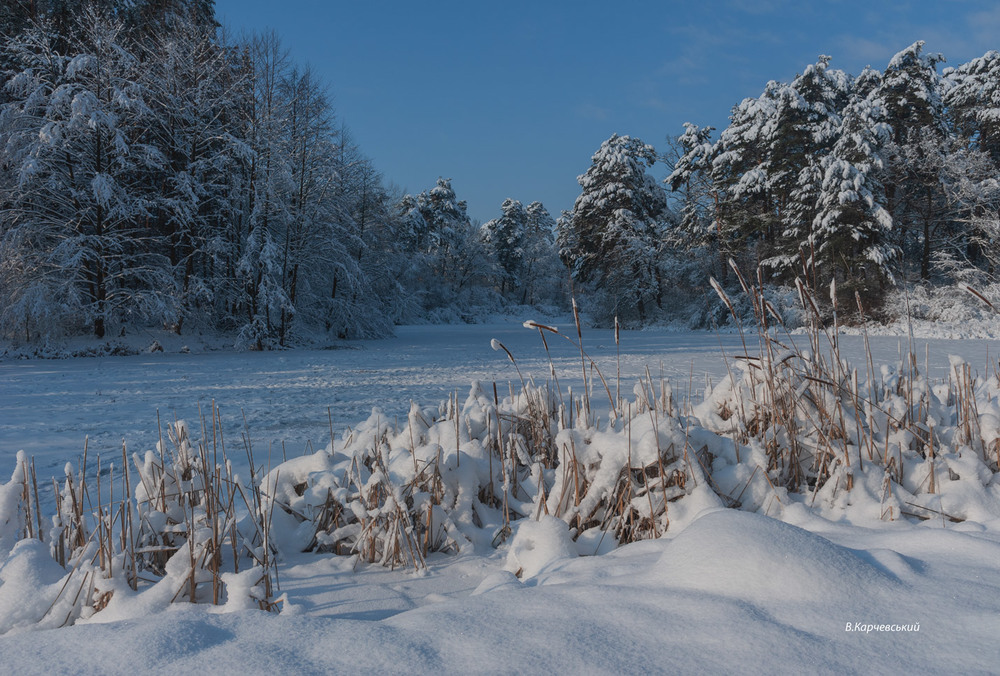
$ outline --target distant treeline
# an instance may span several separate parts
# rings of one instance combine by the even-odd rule
[[[855,78],[830,67],[830,57],[823,56],[789,83],[768,82],[759,98],[747,99],[732,109],[729,126],[713,141],[712,129],[686,124],[684,133],[672,142],[669,204],[644,171],[657,160],[654,149],[634,139],[613,137],[594,158],[592,169],[580,179],[584,190],[573,211],[559,220],[561,252],[575,279],[604,297],[605,314],[647,316],[652,313],[694,312],[696,322],[711,318],[704,310],[709,276],[738,288],[730,261],[764,287],[793,286],[798,278],[826,303],[832,281],[841,311],[857,313],[857,297],[868,312],[880,313],[887,291],[905,284],[941,285],[965,282],[992,284],[1000,257],[1000,55],[995,51],[939,74],[940,54],[926,54],[919,41],[895,55],[883,72],[867,68]]]
[[[4,4],[0,10],[3,45],[0,62],[0,334],[18,341],[75,333],[114,337],[141,325],[231,333],[244,347],[263,349],[318,335],[361,337],[387,334],[398,321],[458,318],[511,303],[560,302],[563,276],[553,249],[553,222],[541,204],[504,203],[503,217],[483,230],[473,225],[447,179],[415,197],[391,188],[337,119],[324,87],[310,69],[293,63],[273,33],[232,40],[216,22],[212,0],[132,0],[85,3],[37,0]]]
[[[878,316],[889,292],[903,285],[992,284],[1000,257],[1000,55],[996,52],[939,73],[940,55],[925,53],[919,41],[893,57],[883,72],[868,68],[855,77],[832,68],[825,55],[789,83],[768,82],[762,94],[733,107],[729,125],[713,140],[713,130],[690,124],[671,142],[669,158],[634,137],[611,135],[580,179],[581,196],[556,222],[541,203],[506,199],[496,220],[474,225],[447,179],[417,195],[405,195],[386,181],[336,117],[325,89],[310,69],[293,63],[273,33],[233,39],[216,22],[212,0],[109,0],[88,3],[37,0],[0,6],[0,280],[0,335],[16,341],[89,333],[101,338],[148,326],[229,333],[244,347],[264,349],[322,336],[357,337],[384,335],[398,322],[469,320],[514,305],[562,306],[571,290],[598,321],[646,322],[678,319],[704,326],[724,317],[707,280],[738,287],[730,262],[772,291],[800,282],[817,291],[835,282],[840,305]],[[673,167],[664,186],[648,173],[658,161]]]

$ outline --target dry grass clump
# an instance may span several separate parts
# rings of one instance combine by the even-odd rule
[[[926,518],[943,514],[957,521],[962,517],[931,508],[919,495],[939,495],[943,483],[958,481],[974,461],[995,474],[1000,464],[996,410],[999,378],[979,379],[968,364],[954,358],[948,380],[931,383],[916,354],[911,333],[905,353],[897,365],[875,368],[866,334],[864,362],[858,369],[841,357],[836,286],[831,284],[832,327],[824,325],[814,294],[799,280],[797,291],[811,323],[803,335],[792,336],[763,295],[763,283],[751,284],[733,267],[754,309],[757,329],[751,333],[739,327],[744,349],[736,358],[743,368],[740,377],[732,377],[712,398],[715,416],[704,415],[708,427],[720,433],[727,432],[736,443],[763,449],[766,460],[760,467],[772,484],[792,492],[809,492],[813,503],[820,494],[832,501],[838,491],[852,491],[864,477],[872,487],[877,484],[884,519],[906,514]],[[714,288],[736,318],[733,304],[717,283]],[[864,318],[864,308],[856,295],[858,316]]]
[[[510,522],[530,514],[538,489],[544,490],[544,480],[536,480],[551,466],[558,402],[548,388],[529,386],[502,399],[495,384],[490,390],[476,384],[463,404],[456,395],[437,408],[412,406],[404,424],[389,421],[379,411],[319,453],[285,462],[264,479],[266,505],[302,535],[297,545],[303,550],[357,555],[363,561],[390,566],[424,567],[429,553],[456,552],[467,544],[501,542],[510,531]]]
[[[658,537],[669,527],[668,506],[688,494],[707,478],[698,466],[710,461],[707,446],[694,450],[676,410],[672,389],[665,379],[655,380],[649,372],[633,388],[634,399],[627,400],[622,394],[619,358],[616,362],[615,394],[598,365],[585,351],[579,313],[574,302],[575,339],[547,326],[527,321],[525,327],[537,329],[542,337],[548,332],[570,341],[580,352],[583,393],[575,398],[570,391],[569,416],[560,415],[559,430],[554,441],[558,454],[549,485],[536,513],[552,514],[566,521],[577,538],[587,533],[600,541],[608,539],[621,544],[637,540]],[[592,402],[591,397],[598,384],[607,397],[606,420],[602,426],[599,412],[603,407]],[[619,323],[615,321],[614,337],[616,346],[620,345]],[[550,359],[550,372],[555,379],[555,367]]]
[[[106,609],[117,594],[136,596],[150,591],[150,596],[170,602],[186,601],[219,604],[235,601],[227,583],[241,572],[256,571],[240,579],[238,593],[247,593],[259,609],[275,609],[276,549],[270,541],[270,516],[264,508],[263,495],[253,479],[245,486],[233,473],[225,451],[217,409],[213,408],[210,426],[202,419],[202,441],[195,446],[185,423],[177,421],[166,427],[170,446],[160,441],[156,451],[130,457],[123,444],[119,465],[97,457],[92,468],[86,442],[79,471],[67,464],[62,481],[53,480],[56,514],[43,517],[34,465],[21,454],[11,483],[2,487],[7,493],[20,494],[15,510],[7,506],[7,529],[13,540],[35,539],[48,544],[52,558],[67,571],[63,584],[39,622],[47,625],[57,613],[63,625]],[[252,476],[257,475],[248,438],[245,442]]]

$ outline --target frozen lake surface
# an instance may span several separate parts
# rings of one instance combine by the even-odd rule
[[[512,352],[524,377],[541,382],[549,378],[549,361],[538,332],[512,320],[490,324],[447,326],[402,326],[393,338],[346,343],[342,349],[269,352],[164,353],[55,360],[0,361],[0,460],[10,464],[19,449],[35,457],[39,475],[60,474],[65,461],[79,457],[89,436],[89,453],[119,459],[123,439],[131,453],[152,449],[158,438],[157,411],[163,424],[176,418],[195,424],[202,412],[207,419],[213,402],[219,407],[232,459],[240,463],[245,417],[258,464],[269,447],[274,458],[297,455],[328,443],[330,416],[336,433],[363,420],[378,406],[389,418],[406,414],[411,401],[430,406],[457,393],[463,400],[472,382],[496,383],[502,396],[510,382],[518,386],[518,373],[502,351],[491,350],[491,340],[498,340]],[[611,330],[584,329],[584,350],[595,360],[614,391],[620,363],[622,393],[629,394],[636,380],[647,372],[668,378],[678,399],[703,391],[706,379],[716,382],[728,372],[723,352],[730,357],[742,351],[741,338],[734,333],[676,332],[659,329],[620,332],[620,358]],[[982,339],[917,339],[916,352],[922,360],[928,354],[932,377],[947,375],[949,354],[960,355],[984,373],[988,355],[1000,355],[1000,348]],[[553,364],[562,387],[582,388],[580,352],[568,340],[546,333]],[[871,341],[875,363],[896,363],[906,339],[874,335]],[[863,339],[858,336],[842,336],[843,355],[863,370]],[[567,317],[557,327],[575,338],[573,322]],[[606,396],[596,378],[595,402]]]

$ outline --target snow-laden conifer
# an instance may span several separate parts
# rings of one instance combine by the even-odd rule
[[[563,227],[572,232],[561,237],[566,245],[562,252],[576,282],[598,288],[605,294],[604,311],[610,316],[630,316],[633,312],[640,321],[646,320],[651,304],[662,300],[662,280],[657,266],[662,237],[662,223],[668,212],[664,190],[646,170],[656,162],[657,156],[654,148],[633,137],[615,135],[605,141],[593,157],[590,168],[577,179],[583,191],[576,201],[569,220]]]
[[[834,279],[840,292],[850,302],[857,290],[864,299],[875,297],[892,279],[891,264],[898,252],[891,242],[892,218],[884,206],[885,197],[881,179],[884,162],[878,150],[891,131],[883,119],[884,113],[877,103],[866,98],[856,100],[845,109],[838,140],[831,153],[822,161],[822,178],[809,245],[810,259],[808,263],[814,282],[821,286]]]

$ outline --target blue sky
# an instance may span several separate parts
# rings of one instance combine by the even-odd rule
[[[298,62],[308,62],[329,84],[337,113],[386,178],[414,193],[431,187],[438,176],[451,177],[459,198],[468,200],[470,216],[483,220],[498,216],[500,203],[508,196],[526,203],[541,199],[554,216],[571,207],[580,190],[575,178],[587,169],[591,155],[611,133],[631,134],[665,151],[667,137],[679,134],[685,121],[724,128],[731,107],[745,97],[758,95],[769,79],[788,81],[821,53],[833,56],[832,66],[857,74],[866,64],[881,69],[892,55],[920,38],[929,52],[942,52],[951,66],[1000,48],[1000,4],[994,0],[824,0],[756,0],[553,2],[390,2],[375,0],[215,0],[219,19],[235,31],[275,29]]]

